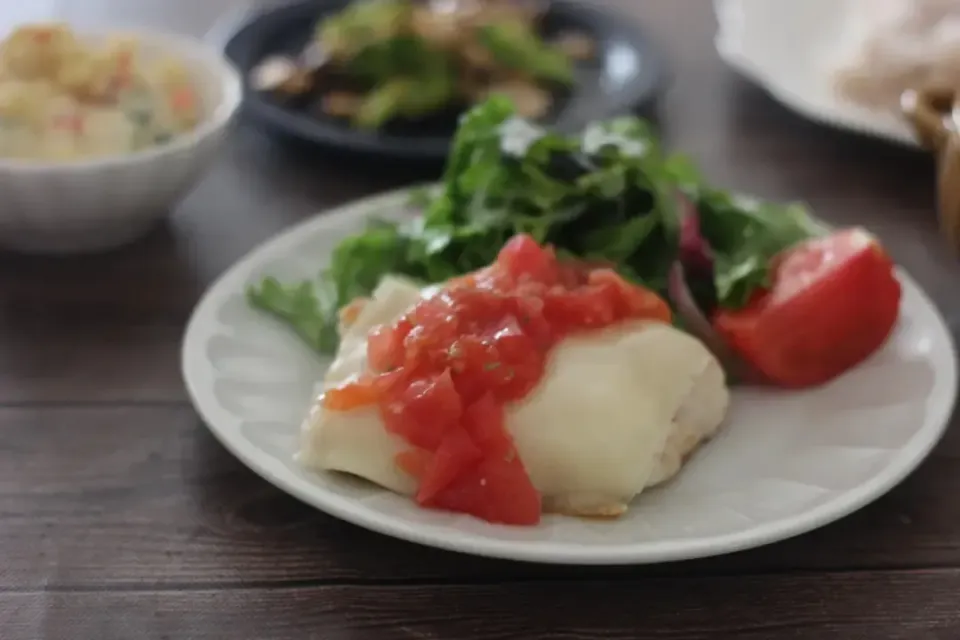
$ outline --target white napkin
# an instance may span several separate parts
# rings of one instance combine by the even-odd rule
[[[834,85],[840,97],[871,108],[896,109],[901,92],[908,88],[934,84],[943,84],[960,87],[960,2],[956,0],[848,0],[844,45],[838,53],[833,72]]]

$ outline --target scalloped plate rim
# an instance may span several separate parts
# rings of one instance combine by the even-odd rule
[[[579,544],[495,539],[431,525],[419,526],[400,517],[380,514],[310,483],[276,459],[262,455],[252,443],[238,435],[241,422],[205,398],[204,380],[213,376],[203,345],[214,334],[208,325],[222,303],[241,290],[260,263],[343,219],[365,218],[380,208],[402,206],[410,188],[404,188],[356,200],[306,219],[282,231],[252,249],[211,284],[192,313],[185,332],[181,351],[182,373],[189,396],[200,417],[221,444],[256,474],[286,493],[330,515],[372,531],[427,546],[486,557],[555,564],[590,565],[648,564],[721,555],[764,545],[806,533],[853,513],[881,496],[901,482],[929,455],[948,427],[957,395],[956,345],[937,307],[911,277],[898,268],[903,287],[913,289],[936,321],[935,328],[950,347],[950,356],[938,364],[937,375],[944,376],[950,399],[928,409],[924,423],[886,466],[869,480],[812,509],[754,527],[748,534],[737,532],[706,537],[593,547]],[[238,422],[232,438],[224,422]]]

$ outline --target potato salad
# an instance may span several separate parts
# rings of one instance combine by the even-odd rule
[[[81,38],[65,25],[21,25],[0,44],[0,157],[36,161],[65,161],[135,152],[165,143],[196,126],[201,116],[198,96],[186,70],[178,60],[149,58],[142,56],[136,39],[117,37],[94,41]]]

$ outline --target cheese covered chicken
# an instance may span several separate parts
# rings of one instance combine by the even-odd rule
[[[711,436],[722,423],[729,400],[723,370],[703,344],[669,325],[669,309],[657,295],[625,282],[612,272],[562,264],[530,239],[520,235],[507,245],[495,265],[427,294],[405,280],[387,277],[370,297],[343,310],[340,350],[324,381],[324,392],[304,422],[300,460],[311,468],[352,473],[398,493],[411,495],[423,506],[469,513],[492,522],[535,525],[543,511],[585,516],[619,516],[638,493],[673,476],[700,442]]]

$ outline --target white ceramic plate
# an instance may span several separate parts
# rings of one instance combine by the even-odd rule
[[[907,124],[895,115],[874,112],[840,100],[835,95],[830,84],[830,68],[850,45],[850,34],[856,30],[847,23],[851,20],[846,11],[846,0],[713,0],[719,26],[715,42],[717,50],[723,60],[747,78],[761,86],[775,99],[804,117],[828,125],[912,146],[918,146]]]
[[[889,490],[921,462],[941,436],[951,414],[956,388],[954,344],[934,306],[908,276],[902,275],[904,290],[902,319],[890,343],[866,363],[825,388],[804,392],[736,390],[726,428],[700,451],[675,480],[638,498],[626,518],[606,523],[549,515],[538,528],[514,528],[492,525],[468,517],[420,509],[408,500],[346,476],[306,472],[294,462],[299,426],[328,363],[308,350],[288,330],[246,306],[244,286],[270,274],[283,279],[313,278],[343,235],[359,231],[368,214],[402,210],[405,194],[395,193],[365,200],[308,220],[259,247],[227,272],[209,289],[190,321],[183,346],[183,374],[198,411],[222,443],[255,472],[288,493],[332,515],[385,534],[428,545],[481,555],[554,563],[599,564],[647,563],[719,554],[764,544],[808,531],[850,513]]]

